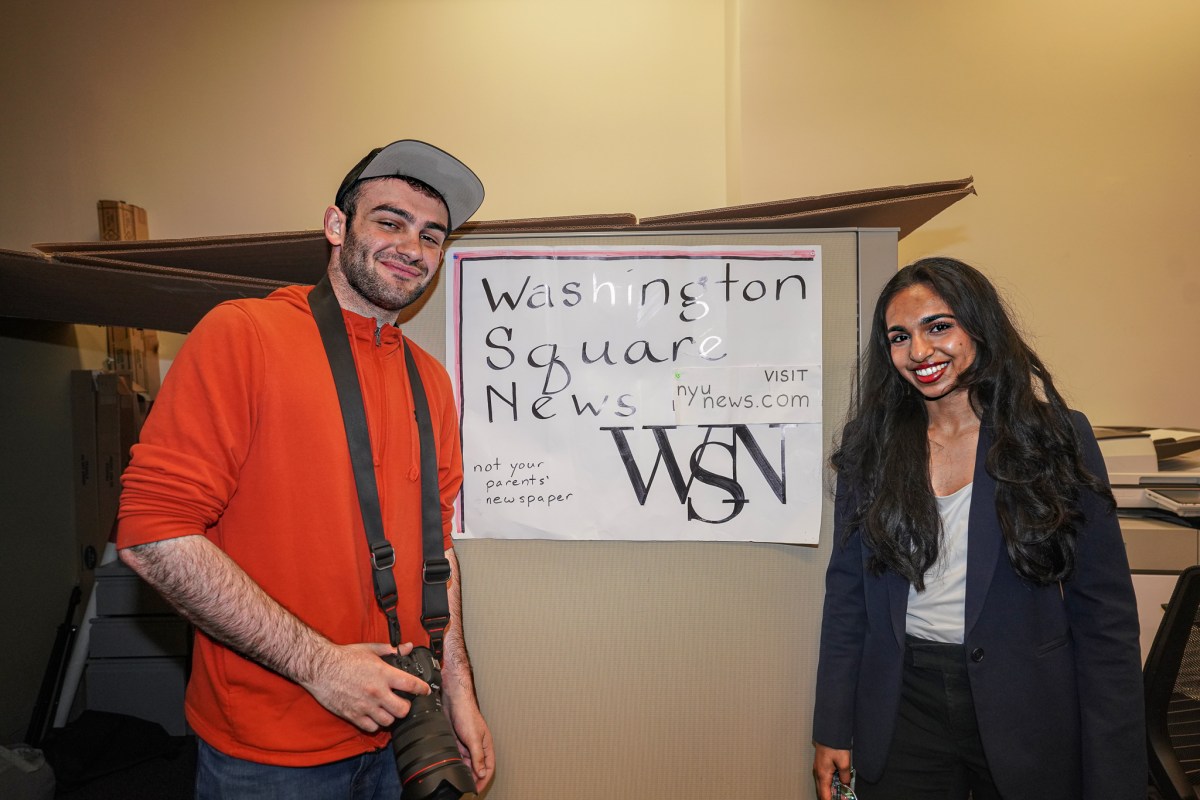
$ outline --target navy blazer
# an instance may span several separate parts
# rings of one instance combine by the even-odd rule
[[[969,520],[964,640],[970,683],[984,748],[995,783],[1005,798],[1037,797],[1144,800],[1148,788],[1138,617],[1129,567],[1117,520],[1102,498],[1087,490],[1080,499],[1085,520],[1078,538],[1074,575],[1060,584],[1038,587],[1021,578],[1010,564],[995,508],[996,483],[984,467],[993,436],[983,425],[977,449]],[[876,576],[866,566],[871,552],[857,530],[845,531],[852,488],[839,485],[835,505],[835,538],[827,575],[814,715],[814,741],[838,749],[852,749],[855,768],[867,781],[879,781],[885,765],[899,707],[909,582],[890,570]],[[1102,458],[1086,417],[1073,411],[1085,464],[1095,475],[1108,479]]]

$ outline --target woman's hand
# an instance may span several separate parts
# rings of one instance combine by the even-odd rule
[[[849,784],[851,779],[851,751],[831,748],[814,741],[815,751],[813,773],[816,784],[818,800],[831,800],[833,776],[836,771],[842,783]]]

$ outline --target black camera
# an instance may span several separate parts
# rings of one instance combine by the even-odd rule
[[[471,771],[462,760],[455,735],[443,710],[440,665],[429,648],[417,647],[409,655],[384,657],[388,663],[428,683],[431,688],[431,694],[413,696],[403,692],[396,693],[411,702],[410,713],[396,722],[392,729],[392,748],[402,788],[401,800],[473,800],[476,796],[476,786]]]

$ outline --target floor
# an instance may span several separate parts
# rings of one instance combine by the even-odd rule
[[[90,780],[76,788],[59,790],[54,797],[69,800],[192,800],[195,765],[195,738],[190,736],[173,739],[177,752],[148,760]],[[1151,786],[1148,791],[1148,800],[1161,800],[1161,795]]]
[[[69,800],[192,800],[194,793],[194,782],[196,751],[195,737],[172,738],[174,752],[149,759],[87,780],[74,787],[60,785],[54,797]]]

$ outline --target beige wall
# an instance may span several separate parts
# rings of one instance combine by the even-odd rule
[[[368,148],[405,135],[430,139],[470,161],[489,186],[482,218],[620,211],[646,215],[974,174],[979,195],[954,205],[900,244],[901,262],[936,252],[963,257],[983,267],[1004,289],[1071,400],[1097,422],[1200,426],[1200,385],[1191,351],[1200,338],[1197,202],[1200,164],[1193,141],[1200,126],[1200,6],[1194,0],[1015,2],[836,0],[351,0],[342,2],[198,0],[49,0],[9,4],[0,33],[0,247],[25,250],[32,242],[96,239],[95,200],[124,199],[149,208],[152,235],[174,237],[315,228],[341,174]],[[73,345],[72,332],[19,323],[0,326],[0,359],[39,391],[4,389],[0,545],[45,553],[49,561],[70,557],[69,499],[50,477],[27,467],[61,439],[65,407],[41,402],[69,366],[90,366],[94,355]],[[44,599],[34,638],[3,617],[0,649],[14,642],[33,653],[18,670],[1,658],[0,741],[20,734],[29,711],[12,687],[35,687],[65,591],[60,574],[0,558],[0,601],[20,591]]]
[[[23,249],[35,241],[96,238],[94,200],[119,197],[149,208],[153,235],[169,237],[315,228],[333,186],[356,155],[395,136],[427,137],[470,160],[490,188],[482,218],[619,211],[648,215],[727,204],[974,175],[979,194],[949,209],[901,244],[901,261],[942,252],[977,262],[1003,286],[1073,403],[1101,422],[1200,426],[1199,383],[1178,343],[1200,341],[1197,203],[1192,190],[1200,176],[1193,140],[1200,124],[1199,6],[1191,0],[1154,0],[1136,7],[1118,2],[881,2],[877,0],[504,0],[356,0],[339,4],[263,0],[253,3],[59,0],[9,9],[0,39],[0,97],[7,119],[0,133],[0,247]]]
[[[981,266],[1005,290],[1036,346],[1071,401],[1097,423],[1200,427],[1200,373],[1193,350],[1200,337],[1200,229],[1195,188],[1200,179],[1196,140],[1200,125],[1200,5],[1190,0],[1154,0],[1144,3],[1016,0],[1002,3],[946,0],[894,3],[871,0],[746,0],[741,5],[742,202],[974,175],[979,196],[961,201],[900,243],[901,264],[928,254],[950,254]]]
[[[0,200],[0,246],[24,248],[34,241],[95,238],[95,199],[124,199],[149,209],[152,235],[170,237],[314,229],[346,169],[372,147],[403,137],[426,138],[467,159],[488,185],[482,218],[620,211],[653,214],[724,203],[724,7],[720,0],[612,0],[602,3],[517,0],[360,0],[338,3],[274,0],[198,2],[54,0],[22,6],[7,17],[0,52],[0,99],[18,124],[5,126],[0,166],[8,190]]]

